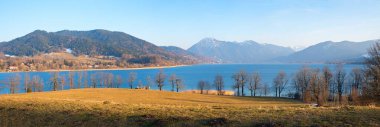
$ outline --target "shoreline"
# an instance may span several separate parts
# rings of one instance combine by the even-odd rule
[[[64,72],[77,71],[99,71],[116,70],[138,70],[153,69],[157,69],[172,68],[179,67],[192,66],[190,65],[176,65],[172,66],[164,66],[150,67],[146,67],[130,68],[120,68],[104,69],[84,69],[68,70],[55,70],[55,69],[39,71],[21,71],[5,72],[0,72],[1,73],[15,73],[32,72],[58,72],[56,71],[60,72]]]

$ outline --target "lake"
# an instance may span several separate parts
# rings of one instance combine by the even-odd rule
[[[301,68],[304,66],[307,66],[311,68],[323,68],[324,66],[328,66],[332,72],[335,70],[336,65],[332,64],[311,64],[307,65],[303,64],[202,64],[200,65],[182,66],[178,67],[168,68],[164,68],[163,71],[166,75],[165,86],[162,88],[165,90],[171,90],[171,86],[168,80],[171,74],[175,74],[182,79],[185,86],[184,90],[188,90],[197,89],[197,84],[199,80],[205,80],[212,84],[215,76],[219,74],[223,76],[226,90],[232,90],[233,80],[231,77],[235,73],[241,70],[244,70],[248,73],[259,72],[262,79],[262,83],[266,83],[272,86],[273,79],[280,70],[286,72],[288,77],[290,77]],[[106,72],[122,76],[124,81],[121,87],[124,88],[128,88],[127,80],[129,72],[135,72],[137,75],[137,79],[134,83],[134,86],[136,86],[140,80],[144,84],[146,84],[146,79],[148,75],[154,81],[156,75],[160,69],[141,69],[139,70],[95,70],[87,71],[88,75],[93,74],[97,72]],[[39,75],[43,79],[44,83],[44,91],[48,91],[51,89],[50,80],[51,72],[28,72],[31,78],[35,75]],[[17,72],[13,73],[0,73],[0,81],[4,81],[0,84],[5,87],[4,83],[8,78],[8,77],[17,75],[21,76],[21,81],[19,93],[25,92],[22,88],[23,84],[22,80],[25,72]],[[348,76],[352,68],[362,68],[365,66],[358,64],[345,64],[344,68]],[[9,88],[4,87],[0,90],[0,94],[5,94],[9,93]],[[69,72],[65,71],[58,74],[67,76]],[[157,89],[157,85],[154,83],[151,88],[153,89]],[[64,88],[67,89],[68,85]]]

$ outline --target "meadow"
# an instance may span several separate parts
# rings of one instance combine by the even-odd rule
[[[313,107],[295,100],[282,98],[260,97],[246,97],[205,95],[189,93],[179,93],[149,90],[138,90],[106,88],[90,88],[86,89],[77,89],[60,91],[7,95],[0,95],[0,110],[1,126],[380,126],[380,107],[357,106],[353,107]]]

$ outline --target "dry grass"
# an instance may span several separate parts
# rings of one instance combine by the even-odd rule
[[[218,91],[214,90],[207,90],[209,91],[206,90],[205,89],[203,94],[213,95],[217,95],[218,93]],[[201,92],[201,90],[185,90],[187,91],[182,91],[182,93],[191,93],[200,94]],[[223,91],[223,95],[229,96],[233,96],[234,95],[234,91]]]
[[[223,96],[194,94],[188,93],[177,93],[156,91],[140,90],[118,89],[80,89],[76,90],[72,90],[53,92],[9,95],[4,95],[0,96],[0,110],[1,126],[215,126],[219,125],[226,126],[315,126],[380,126],[380,109],[377,107],[352,107],[330,108],[314,108],[297,101],[285,99],[258,97],[256,98],[246,97]]]

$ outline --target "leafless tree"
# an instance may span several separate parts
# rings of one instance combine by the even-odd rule
[[[88,88],[89,87],[88,78],[89,80],[88,74],[88,73],[89,72],[85,71],[83,73],[83,86],[84,88]]]
[[[78,71],[77,74],[77,84],[76,88],[82,88],[83,86],[82,85],[83,75],[82,71]]]
[[[61,90],[64,90],[66,83],[66,79],[64,75],[62,75],[59,77],[61,88]]]
[[[20,76],[17,74],[9,77],[8,78],[8,84],[10,92],[10,94],[14,94],[17,93],[18,89],[19,91],[20,81]]]
[[[222,76],[218,74],[217,76],[216,74],[214,81],[214,85],[217,91],[217,95],[223,95],[224,93],[224,81]]]
[[[111,73],[106,73],[105,78],[105,84],[107,88],[112,88],[110,87],[114,86],[114,82],[113,78],[114,80],[114,75]]]
[[[147,76],[146,79],[146,87],[145,85],[146,89],[150,89],[151,85],[152,87],[153,82],[150,76]]]
[[[162,87],[164,86],[164,82],[166,77],[163,71],[164,70],[160,70],[158,74],[156,76],[156,80],[155,80],[157,84],[160,91],[162,91]]]
[[[324,102],[323,96],[323,92],[325,88],[326,83],[325,85],[324,77],[320,75],[319,69],[316,69],[312,71],[311,70],[310,86],[310,90],[313,96],[315,101],[317,102],[318,106],[322,106]]]
[[[295,95],[294,95],[296,99],[300,99],[307,103],[311,101],[311,97],[310,86],[311,72],[309,68],[305,66],[306,67],[301,68],[295,75],[293,79],[293,83],[296,90]]]
[[[130,72],[128,76],[128,83],[130,87],[130,89],[133,89],[133,83],[136,79],[137,78],[137,74],[134,72]]]
[[[98,73],[93,73],[95,74],[91,74],[90,79],[92,88],[96,88],[97,86],[98,78],[97,77]]]
[[[24,75],[24,87],[25,93],[31,92],[32,91],[30,87],[31,83],[30,85],[30,74],[27,72],[25,72]]]
[[[176,92],[179,92],[179,90],[184,88],[185,87],[183,83],[182,79],[178,78],[177,77],[175,82],[176,84]]]
[[[251,92],[251,96],[256,96],[256,92],[259,87],[260,87],[261,81],[261,77],[259,73],[258,72],[254,72],[256,73],[253,73],[251,77],[249,79],[248,88],[250,91]]]
[[[275,77],[273,81],[275,89],[276,95],[276,97],[281,97],[281,94],[286,87],[288,82],[288,78],[286,77],[286,73],[284,71],[280,71],[276,77]]]
[[[50,73],[50,82],[52,90],[53,91],[57,91],[60,83],[59,76],[59,72],[57,71],[53,71],[55,72]]]
[[[243,70],[242,70],[232,76],[233,80],[234,78],[235,83],[234,87],[237,88],[237,96],[240,96],[240,88],[241,90],[241,96],[245,96],[244,91],[246,81],[247,83],[248,77],[247,73]]]
[[[201,81],[198,82],[198,89],[200,90],[200,94],[205,94],[205,92],[204,92],[205,90],[208,94],[208,91],[210,86],[208,82],[206,81],[201,80]]]
[[[239,77],[238,73],[237,73],[232,76],[232,77],[234,81],[234,83],[233,88],[236,89],[237,89],[237,94],[235,95],[240,96],[240,84]]]
[[[68,79],[69,77],[69,88],[72,89],[74,88],[74,73],[71,71],[69,71],[68,75],[69,75]]]
[[[327,102],[328,100],[329,97],[330,99],[330,88],[332,84],[332,81],[333,75],[329,68],[327,67],[329,66],[325,66],[322,71],[323,81],[324,79],[324,84],[325,84],[323,89],[322,94],[324,100],[322,101]]]
[[[248,76],[246,72],[243,70],[239,72],[240,78],[239,77],[241,89],[241,95],[244,96],[245,96],[244,90],[245,88],[245,84],[248,80]]]
[[[120,75],[116,75],[116,80],[115,78],[116,82],[116,87],[115,85],[116,88],[120,88],[120,87],[123,82],[123,81]]]
[[[365,89],[364,88],[365,93],[365,97],[370,100],[375,101],[380,101],[380,41],[375,44],[368,50],[368,54],[369,56],[366,60],[365,62],[366,66],[365,71],[366,79],[367,83]]]
[[[351,89],[350,100],[354,102],[354,104],[357,104],[359,100],[359,96],[361,95],[362,85],[364,81],[363,82],[364,78],[363,71],[361,69],[357,68],[353,68],[350,74],[351,84]]]
[[[169,79],[169,83],[170,82],[172,86],[172,90],[170,91],[174,92],[175,90],[175,83],[177,79],[176,75],[174,74],[172,74]]]
[[[344,90],[344,87],[346,74],[343,68],[343,65],[339,64],[336,67],[334,79],[336,86],[338,96],[339,104],[342,104],[343,98],[342,98]]]
[[[262,85],[262,89],[261,89],[263,94],[265,95],[263,96],[267,96],[269,92],[269,87],[267,83],[265,83]]]
[[[43,81],[38,75],[34,75],[36,76],[33,76],[32,80],[32,84],[33,92],[42,92],[43,90],[44,84],[43,86]]]

